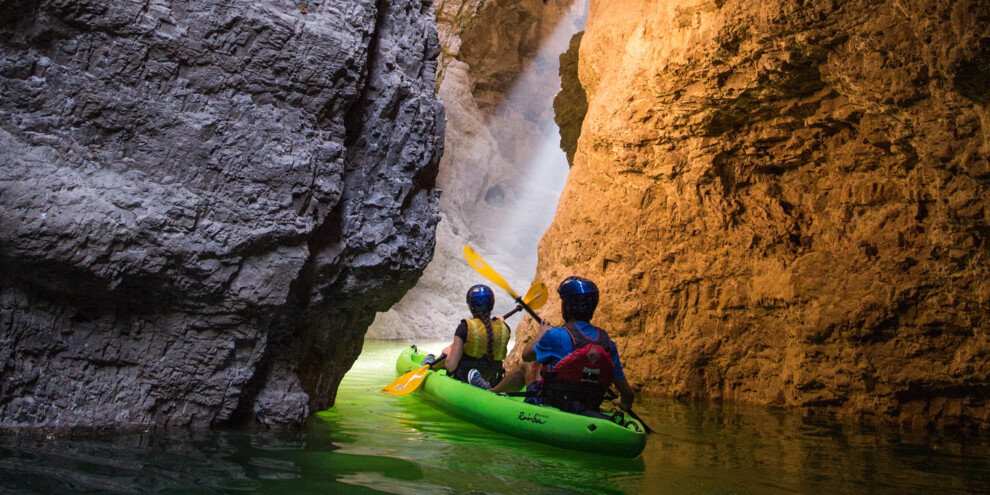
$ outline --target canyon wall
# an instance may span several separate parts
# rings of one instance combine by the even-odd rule
[[[447,119],[445,147],[436,184],[443,190],[440,202],[442,220],[438,228],[435,257],[415,287],[388,312],[380,313],[366,335],[374,339],[451,338],[458,321],[469,316],[464,300],[467,289],[476,283],[489,283],[465,263],[463,245],[472,244],[519,292],[525,291],[536,265],[536,244],[554,214],[553,206],[567,172],[566,162],[545,155],[559,152],[551,102],[559,89],[557,56],[566,49],[572,33],[582,29],[588,0],[445,0],[436,2],[439,37],[442,46],[437,91],[445,105]],[[496,295],[496,313],[506,312],[515,305],[506,295]]]
[[[921,425],[990,428],[990,227],[990,5],[980,0],[869,2],[865,1],[593,0],[579,52],[579,78],[589,106],[581,127],[572,169],[554,223],[540,243],[538,277],[553,286],[572,273],[594,279],[603,293],[595,322],[609,330],[617,342],[631,383],[641,390],[694,399],[746,401]],[[557,302],[555,293],[544,312],[553,319]],[[536,329],[526,324],[519,340],[529,339]]]
[[[0,315],[0,427],[206,426],[256,421],[266,425],[300,424],[310,412],[331,405],[340,379],[357,356],[374,313],[388,308],[414,283],[432,255],[439,193],[434,184],[442,147],[444,114],[434,89],[439,48],[432,2],[420,0],[273,2],[51,0],[39,2],[0,0]]]

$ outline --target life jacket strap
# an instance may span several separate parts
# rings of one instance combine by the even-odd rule
[[[608,350],[610,349],[609,337],[603,329],[594,326],[598,333],[597,337],[594,341],[588,338],[577,327],[572,321],[563,326],[571,338],[573,346],[575,350],[586,344],[597,344]]]

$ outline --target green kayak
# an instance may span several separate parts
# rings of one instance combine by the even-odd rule
[[[444,370],[428,372],[415,394],[440,410],[459,418],[490,430],[559,447],[601,454],[632,458],[637,457],[645,447],[646,435],[642,424],[631,418],[621,418],[622,424],[603,418],[596,418],[564,412],[552,407],[525,403],[523,398],[498,395],[446,376]],[[421,367],[421,361],[426,354],[411,345],[401,353],[396,362],[397,377]]]

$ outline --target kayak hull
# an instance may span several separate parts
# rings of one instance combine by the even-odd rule
[[[604,418],[596,418],[564,412],[552,407],[525,403],[523,398],[501,396],[446,376],[442,371],[428,371],[422,383],[414,394],[439,409],[451,415],[493,431],[564,448],[607,455],[632,458],[637,457],[645,447],[646,437],[642,424],[630,417],[625,420],[625,426]],[[425,355],[412,346],[405,349],[399,356],[396,363],[397,377],[421,367],[421,360]]]

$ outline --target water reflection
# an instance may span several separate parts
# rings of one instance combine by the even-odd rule
[[[986,437],[954,434],[905,433],[895,429],[845,425],[794,413],[741,406],[714,407],[652,398],[637,405],[640,416],[658,433],[651,436],[642,457],[629,460],[568,451],[498,434],[448,416],[414,398],[379,395],[378,389],[394,377],[393,362],[405,342],[367,342],[361,357],[342,383],[335,408],[316,414],[302,430],[281,432],[211,431],[100,435],[56,440],[0,435],[0,493],[530,493],[662,493],[666,494],[919,493],[990,493],[990,447]],[[446,342],[436,342],[421,347],[430,350]]]
[[[640,414],[658,431],[644,453],[649,465],[643,482],[652,487],[665,487],[681,494],[686,486],[705,486],[704,492],[766,493],[986,493],[990,486],[990,448],[985,437],[963,440],[962,435],[915,433],[903,433],[896,429],[846,425],[785,410],[776,411],[742,405],[715,406],[653,400],[641,405],[645,412]]]
[[[317,421],[298,432],[183,432],[101,435],[82,440],[48,440],[6,436],[0,447],[0,493],[212,493],[284,491],[290,493],[311,493],[333,487],[334,493],[406,493],[418,490],[424,473],[414,462],[381,455],[367,456],[339,453],[332,442],[336,438],[325,424]]]

